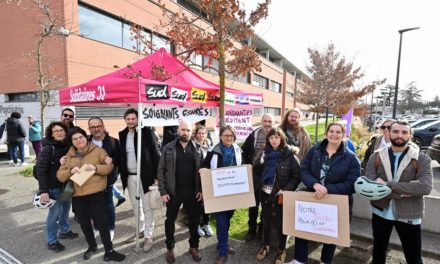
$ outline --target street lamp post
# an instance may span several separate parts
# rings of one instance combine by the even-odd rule
[[[396,77],[395,92],[393,107],[393,119],[396,119],[397,106],[398,92],[399,79],[400,67],[401,50],[402,42],[402,37],[403,33],[408,31],[420,29],[420,27],[414,27],[416,28],[411,28],[403,29],[398,31],[400,35],[399,49],[398,56],[397,73]]]

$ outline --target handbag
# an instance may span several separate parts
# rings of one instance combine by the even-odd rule
[[[70,180],[64,184],[64,185],[62,189],[61,196],[61,200],[65,202],[70,201],[71,197],[72,198],[74,190],[73,182]]]
[[[0,140],[0,144],[2,144],[6,143],[7,139],[7,127],[5,126],[3,133]]]
[[[149,193],[148,191],[150,202],[150,208],[154,210],[158,210],[163,208],[163,202],[157,185],[156,184],[149,187]]]

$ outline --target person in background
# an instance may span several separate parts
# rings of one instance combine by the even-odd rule
[[[398,121],[391,124],[388,129],[391,146],[383,148],[373,154],[367,164],[365,176],[372,180],[389,187],[392,192],[387,196],[379,200],[371,201],[373,240],[373,253],[372,264],[382,264],[386,263],[386,258],[387,250],[391,233],[394,226],[399,236],[405,257],[407,263],[423,263],[422,254],[421,221],[424,215],[424,196],[430,194],[433,186],[433,171],[431,165],[431,159],[417,148],[409,144],[412,137],[412,133],[410,125],[406,122],[402,121]]]
[[[228,125],[220,128],[220,142],[209,151],[203,165],[206,168],[213,169],[232,166],[240,166],[242,163],[242,152],[239,146],[235,143],[236,137],[236,133],[233,127]],[[227,210],[229,211],[218,212],[214,214],[216,221],[216,229],[218,243],[217,248],[218,254],[215,260],[215,264],[220,264],[225,263],[228,255],[234,255],[235,251],[228,246],[230,222],[235,210]]]
[[[121,155],[122,159],[120,167],[120,173],[124,191],[127,187],[132,206],[135,219],[138,219],[137,200],[137,186],[138,182],[137,173],[137,163],[140,162],[140,185],[142,188],[140,192],[141,196],[140,201],[139,229],[141,233],[134,236],[128,239],[127,242],[134,240],[137,235],[145,238],[143,249],[146,253],[153,247],[154,211],[151,207],[148,193],[150,188],[157,180],[157,170],[160,157],[159,146],[158,141],[153,129],[149,127],[138,128],[138,113],[135,109],[131,108],[124,113],[124,119],[127,126],[125,129],[119,132],[119,138],[121,146]],[[138,147],[137,145],[138,131],[140,131],[142,137],[141,146],[141,156],[138,158]]]
[[[74,117],[75,119],[74,111],[70,108],[64,108],[61,113],[60,120],[67,125],[69,132],[72,128],[76,127],[74,124]]]
[[[36,155],[37,160],[39,155],[42,150],[42,145],[41,141],[42,137],[41,133],[42,131],[41,123],[37,120],[36,121],[35,116],[31,115],[29,117],[28,115],[29,129],[29,140],[32,144],[34,151]]]
[[[113,186],[117,180],[118,176],[118,168],[121,162],[121,157],[120,155],[121,151],[119,141],[115,138],[111,137],[106,131],[105,126],[103,120],[99,117],[93,117],[88,120],[88,127],[91,134],[89,140],[94,144],[99,147],[103,148],[112,159],[114,167],[110,174],[107,175],[107,187],[105,190],[105,195],[107,207],[107,217],[110,230],[110,236],[112,241],[113,241],[115,226],[115,207],[113,199]],[[94,231],[95,238],[99,235],[99,231],[95,228]]]
[[[207,128],[202,125],[200,125],[196,127],[195,132],[193,137],[193,141],[200,146],[200,149],[202,153],[203,159],[205,158],[207,154],[210,147],[210,142],[208,138],[207,140]],[[206,236],[211,237],[214,233],[209,223],[210,219],[210,214],[206,214],[204,208],[203,204],[202,203],[201,210],[201,220],[200,224],[198,228],[198,233],[200,237]]]
[[[81,186],[74,182],[74,191],[72,200],[79,220],[82,231],[87,241],[88,247],[83,256],[84,261],[90,259],[98,250],[93,231],[91,220],[99,231],[105,252],[104,257],[104,261],[115,261],[119,262],[125,260],[125,255],[115,251],[110,237],[110,231],[107,217],[107,210],[105,192],[107,185],[107,176],[112,172],[113,168],[112,160],[104,149],[97,146],[89,141],[86,132],[78,127],[70,129],[67,139],[71,146],[65,157],[60,160],[61,165],[57,173],[57,177],[59,181],[64,182],[70,180],[71,176],[80,171],[80,168],[85,167],[85,171],[93,171],[94,174]]]
[[[68,219],[72,200],[66,201],[61,201],[62,183],[55,177],[60,166],[60,160],[67,152],[69,148],[65,141],[67,133],[67,126],[61,122],[52,122],[45,130],[46,145],[41,152],[36,163],[37,169],[36,169],[39,188],[39,193],[42,203],[48,202],[50,198],[58,200],[49,210],[46,222],[46,236],[48,249],[57,252],[65,251],[65,246],[58,241],[58,238],[67,239],[75,239],[79,234],[71,231]],[[58,235],[58,230],[60,234]]]
[[[267,136],[268,132],[273,128],[274,123],[274,119],[272,115],[268,114],[264,114],[261,119],[261,126],[253,131],[246,139],[242,146],[243,156],[243,164],[254,164],[258,157],[263,153],[266,146]],[[261,188],[261,181],[255,173],[253,176],[254,193],[256,204],[256,206],[249,208],[248,231],[245,237],[245,241],[249,242],[255,238],[257,234],[257,221],[259,209],[260,202]],[[258,227],[259,236],[261,239],[262,231],[262,219],[260,215],[260,223]]]
[[[353,203],[354,183],[360,175],[360,165],[359,161],[354,153],[346,148],[343,141],[345,134],[345,126],[339,123],[332,123],[328,125],[325,134],[325,139],[321,142],[316,143],[307,153],[304,159],[301,163],[300,177],[309,192],[314,192],[314,197],[318,202],[328,194],[349,195],[349,213],[350,219]],[[308,240],[296,237],[295,240],[295,247],[294,260],[288,263],[306,263],[308,259]],[[321,255],[321,263],[327,264],[332,262],[336,247],[336,245],[330,244],[323,244]]]
[[[203,158],[200,146],[191,140],[191,125],[187,122],[181,119],[178,129],[179,138],[172,141],[163,147],[162,153],[158,169],[158,177],[159,189],[162,200],[166,205],[166,212],[165,229],[167,253],[165,257],[167,262],[171,263],[175,262],[175,256],[174,252],[175,242],[175,222],[181,205],[185,205],[189,224],[189,231],[190,235],[189,242],[189,251],[194,262],[201,262],[201,257],[199,251],[199,236],[196,229],[199,225],[200,207],[200,203],[202,199],[201,186],[199,171],[203,162]]]
[[[295,154],[299,151],[298,147],[293,147],[286,144],[286,138],[283,132],[280,128],[271,128],[266,137],[266,144],[263,153],[260,153],[254,164],[254,171],[258,178],[262,180],[262,185],[260,189],[261,193],[261,197],[263,221],[263,244],[256,257],[258,261],[264,260],[270,251],[270,238],[271,230],[275,224],[278,232],[278,250],[275,260],[275,264],[284,264],[286,256],[286,247],[287,235],[282,233],[283,215],[283,206],[280,201],[283,191],[292,191],[296,190],[300,182],[300,166],[299,161]],[[271,222],[273,213],[275,216],[275,223]]]
[[[6,121],[7,140],[9,147],[9,152],[10,157],[13,162],[12,166],[24,166],[29,165],[25,160],[24,143],[26,136],[26,132],[24,127],[20,120],[22,115],[18,112],[13,112],[9,118]],[[19,151],[21,163],[18,162],[17,148]]]
[[[368,146],[366,151],[365,152],[361,167],[363,171],[365,170],[366,166],[371,155],[377,150],[382,148],[391,146],[389,130],[392,123],[396,122],[396,120],[394,119],[387,119],[381,124],[380,128],[379,126],[380,131],[379,133],[372,136],[367,144]]]
[[[282,129],[286,136],[288,146],[289,145],[299,147],[299,152],[298,157],[301,162],[307,152],[311,147],[311,141],[310,137],[308,133],[303,126],[300,125],[300,111],[298,108],[294,108],[287,111],[279,127]]]
[[[206,119],[204,119],[200,121],[195,123],[195,126],[196,128],[200,126],[204,126],[206,128],[207,132],[206,137],[209,142],[210,142],[209,146],[212,147],[214,144],[211,133],[206,126]]]

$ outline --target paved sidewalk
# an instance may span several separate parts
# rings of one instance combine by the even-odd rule
[[[63,253],[54,253],[46,249],[45,236],[45,219],[48,211],[33,208],[31,201],[34,193],[37,188],[37,183],[33,177],[26,178],[18,173],[22,168],[9,167],[6,160],[0,160],[0,227],[0,253],[3,250],[23,263],[103,263],[103,248],[98,238],[98,254],[88,261],[82,261],[82,255],[87,247],[84,237],[78,224],[71,219],[72,229],[80,234],[79,238],[72,240],[60,240],[67,247]],[[135,252],[135,243],[125,244],[125,240],[135,232],[133,215],[129,201],[117,208],[117,219],[114,243],[115,249],[127,255],[126,263],[152,263],[159,264],[166,263],[164,256],[166,250],[165,246],[164,221],[165,210],[159,211],[155,215],[156,225],[154,236],[155,244],[150,252]],[[334,263],[368,263],[371,255],[371,241],[362,239],[358,236],[352,236],[352,247],[337,250]],[[249,243],[238,241],[231,241],[231,245],[235,248],[238,253],[228,259],[228,263],[257,263],[256,259],[255,258],[260,242],[256,241]],[[176,263],[193,263],[188,250],[188,228],[176,225]],[[200,245],[200,250],[202,257],[202,263],[213,263],[216,255],[216,236],[209,238],[201,238]],[[310,244],[310,264],[319,263],[320,246],[316,244]],[[392,249],[389,253],[388,263],[404,263],[403,255],[400,251]],[[354,219],[352,230],[363,230],[356,235],[369,234],[371,230],[367,224]],[[426,237],[424,233],[424,245],[435,248],[440,245],[438,235]],[[424,263],[439,263],[438,255],[425,254]],[[295,240],[290,238],[287,258],[289,262],[293,257],[293,249],[292,244]],[[273,250],[266,260],[258,263],[272,263],[275,257],[275,250]],[[0,263],[12,263],[3,260],[0,255]],[[437,248],[435,252],[440,252]]]

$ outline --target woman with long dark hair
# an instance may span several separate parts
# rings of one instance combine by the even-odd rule
[[[282,234],[283,211],[281,199],[283,191],[295,191],[300,182],[300,165],[297,156],[299,149],[286,144],[286,137],[280,128],[271,128],[266,137],[266,144],[264,152],[256,160],[254,166],[254,172],[261,181],[261,197],[263,221],[263,244],[256,257],[259,262],[265,259],[270,250],[270,235],[273,224],[276,225],[278,233],[278,250],[275,261],[276,264],[283,264],[286,256],[286,245],[287,235]],[[275,212],[275,219],[276,223],[272,223],[272,216]]]
[[[80,171],[80,168],[84,167],[86,171],[92,171],[95,173],[81,186],[74,182],[73,204],[80,223],[80,225],[88,244],[88,248],[83,255],[84,260],[90,259],[97,250],[97,246],[91,222],[93,220],[94,225],[99,231],[101,239],[105,250],[104,261],[124,261],[125,255],[119,253],[114,250],[112,245],[107,217],[107,211],[106,200],[104,191],[107,186],[107,175],[111,173],[113,166],[111,159],[105,150],[89,142],[86,132],[82,129],[78,127],[74,127],[69,132],[67,139],[70,142],[71,146],[57,174],[58,179],[62,182],[68,181],[72,175]]]

